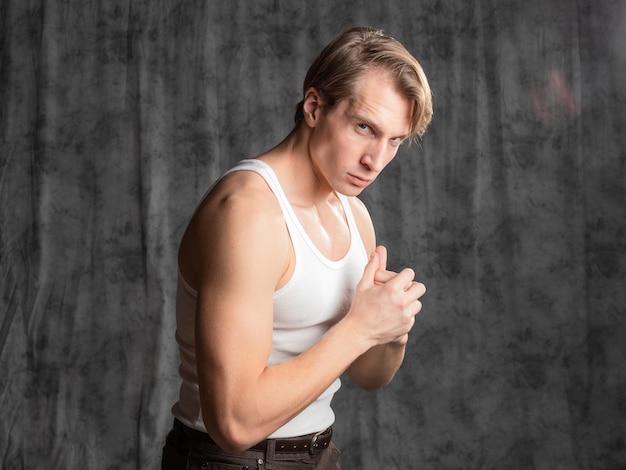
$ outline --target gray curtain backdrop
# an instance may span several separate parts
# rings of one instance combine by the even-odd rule
[[[308,64],[336,33],[355,24],[372,24],[402,41],[421,60],[434,90],[434,122],[420,144],[405,148],[363,198],[372,211],[380,242],[388,246],[392,268],[412,266],[429,289],[409,343],[406,360],[393,384],[370,395],[345,382],[335,401],[338,418],[336,433],[345,469],[626,469],[626,127],[626,5],[620,0],[353,0],[349,2],[154,0],[0,0],[0,464],[3,469],[157,469],[178,386],[174,312],[177,243],[198,199],[223,170],[276,144],[291,128],[293,111]]]

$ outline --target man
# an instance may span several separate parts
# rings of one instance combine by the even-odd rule
[[[388,383],[402,364],[406,343],[426,287],[414,280],[414,272],[407,268],[398,273],[386,271],[386,248],[376,247],[374,229],[366,208],[357,197],[395,156],[400,144],[423,134],[432,116],[431,92],[421,66],[396,40],[368,27],[350,29],[333,40],[322,52],[307,73],[293,131],[276,147],[254,159],[243,161],[220,179],[201,201],[183,236],[179,252],[179,286],[177,300],[177,339],[180,349],[182,382],[179,401],[174,405],[175,424],[163,452],[163,468],[299,468],[339,468],[338,452],[331,440],[334,417],[330,403],[344,373],[364,390],[374,390]]]

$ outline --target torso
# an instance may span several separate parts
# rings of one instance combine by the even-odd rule
[[[350,234],[344,212],[338,199],[335,202],[327,204],[321,207],[316,206],[310,207],[299,207],[292,204],[293,209],[306,232],[320,252],[330,260],[337,260],[343,258],[348,250],[350,243]]]
[[[179,402],[173,407],[174,415],[196,429],[204,431],[200,408],[195,347],[195,330],[198,295],[196,271],[200,257],[196,249],[195,238],[203,237],[201,227],[221,227],[212,217],[218,208],[226,208],[229,214],[229,194],[245,194],[244,203],[250,206],[248,214],[261,213],[263,230],[268,226],[268,231],[260,235],[267,242],[271,240],[271,262],[285,267],[272,295],[272,310],[267,318],[272,320],[271,346],[266,364],[271,365],[291,360],[313,345],[329,327],[348,311],[355,289],[367,260],[366,247],[359,236],[363,222],[367,222],[360,204],[347,198],[336,196],[320,211],[292,203],[282,187],[280,200],[264,180],[268,175],[263,176],[252,171],[235,171],[223,177],[201,204],[184,236],[179,255],[179,291],[177,299],[177,339],[181,353],[181,375],[183,379]],[[329,426],[334,420],[331,404],[332,397],[341,384],[338,377],[318,398],[301,413],[275,431],[272,436],[284,437],[310,433]],[[342,243],[324,244],[331,231]],[[268,179],[274,186],[279,177],[274,172],[275,178]],[[248,220],[243,225],[237,230],[245,230]],[[247,306],[254,308],[254,303]]]
[[[328,194],[326,198],[313,203],[308,202],[298,196],[297,178],[286,175],[278,168],[272,166],[299,221],[318,250],[330,260],[340,260],[347,252],[351,242],[348,224],[340,201],[334,193]],[[249,188],[266,198],[273,209],[274,214],[282,217],[281,210],[272,192],[261,177],[251,172],[235,172],[223,178],[208,197],[198,206],[198,211],[209,210],[212,204],[218,204],[220,199],[230,192],[240,191],[244,188]],[[181,273],[190,286],[197,289],[196,273],[197,251],[193,237],[187,229],[180,244],[178,263]],[[373,249],[369,242],[373,237],[371,222],[362,204],[355,198],[351,198],[351,207],[361,236],[368,250]],[[280,289],[291,277],[295,261],[295,256],[289,241],[289,237],[286,227],[282,226],[277,236],[283,237],[290,248],[285,250],[284,271],[276,285],[276,289]],[[192,227],[196,217],[195,214],[189,227]],[[297,183],[288,184],[293,181]]]

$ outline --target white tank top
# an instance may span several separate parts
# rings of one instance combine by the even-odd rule
[[[295,266],[293,274],[286,284],[274,293],[274,307],[272,347],[267,364],[271,365],[292,359],[311,347],[330,327],[347,313],[367,260],[367,254],[359,233],[347,197],[338,194],[349,226],[351,241],[348,252],[342,259],[334,261],[327,258],[317,249],[300,223],[286,197],[275,174],[269,165],[259,160],[244,160],[228,171],[254,171],[263,177],[277,198],[283,211],[295,254]],[[197,293],[187,284],[179,273],[177,300],[177,326],[176,339],[179,345],[181,364],[179,369],[182,380],[179,399],[172,409],[173,414],[187,426],[206,432],[201,413],[195,359],[194,330]],[[338,378],[315,401],[290,421],[273,433],[270,438],[293,437],[321,431],[333,424],[335,417],[331,407],[331,401],[334,394],[341,386]]]

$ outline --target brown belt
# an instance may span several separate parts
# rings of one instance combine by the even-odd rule
[[[332,437],[332,426],[320,432],[302,436],[290,438],[269,439],[261,442],[252,447],[251,450],[260,450],[264,451],[273,443],[275,452],[312,452],[326,449],[330,444]]]
[[[285,453],[289,452],[294,453],[321,451],[329,447],[332,437],[332,427],[320,432],[291,438],[267,439],[251,447],[249,450],[261,451],[265,452],[269,446],[274,446],[274,452]],[[188,427],[176,419],[173,427],[178,430],[188,438],[217,445],[208,434]]]

